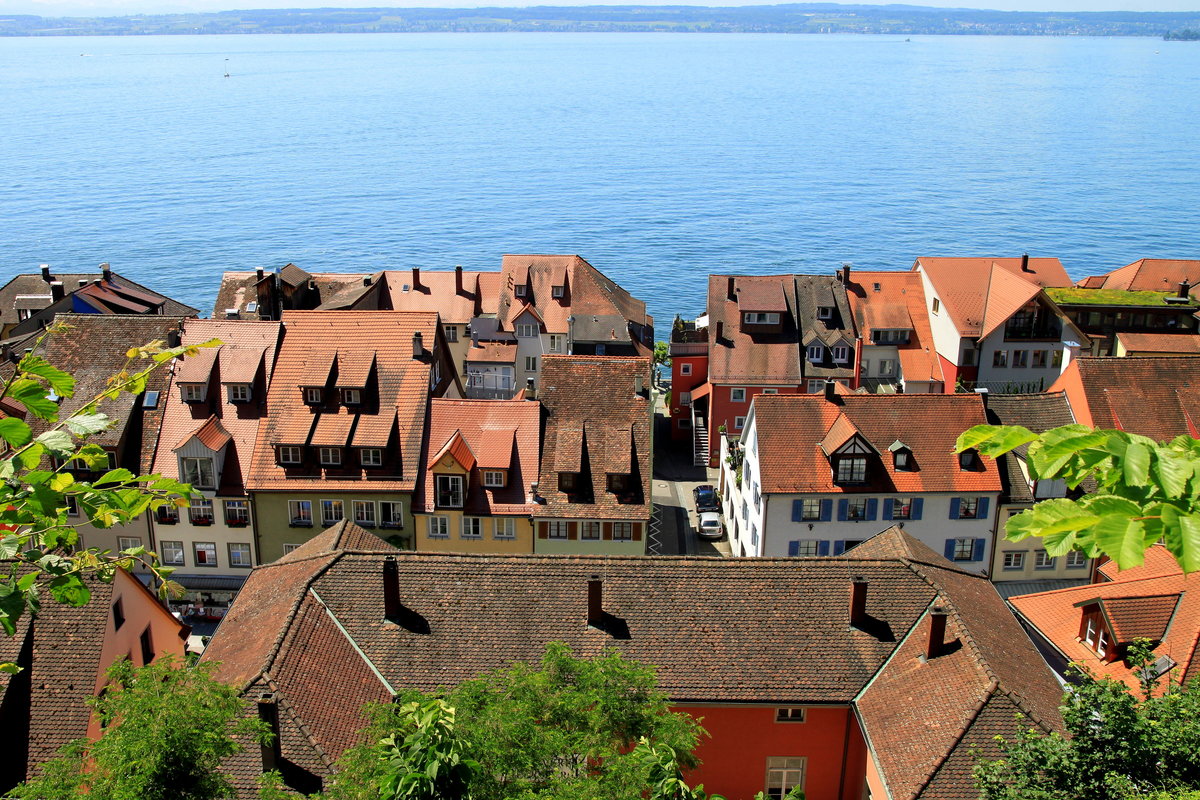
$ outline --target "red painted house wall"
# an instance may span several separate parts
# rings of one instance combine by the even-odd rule
[[[764,387],[723,385],[715,385],[710,394],[709,438],[710,466],[715,466],[720,453],[720,426],[725,424],[728,434],[739,435],[743,431],[734,426],[736,416],[748,416],[751,401],[753,397],[763,393]],[[778,394],[801,394],[805,392],[799,387],[790,386],[767,387],[776,389]],[[742,388],[746,390],[746,399],[743,403],[730,400],[733,388]]]
[[[804,787],[808,800],[859,800],[865,778],[866,749],[849,706],[806,706],[805,722],[775,722],[775,706],[716,705],[704,706],[687,705],[674,708],[701,720],[710,737],[702,739],[696,753],[702,764],[685,775],[688,785],[703,784],[706,792],[723,794],[729,800],[751,800],[757,792],[764,791],[768,757],[803,757],[807,759]]]
[[[672,356],[671,411],[671,437],[673,441],[691,441],[692,429],[680,427],[680,420],[691,420],[691,406],[683,406],[678,402],[680,393],[693,391],[707,382],[708,366],[708,355],[697,355],[693,356]],[[691,366],[691,375],[682,375],[682,367],[685,363]]]

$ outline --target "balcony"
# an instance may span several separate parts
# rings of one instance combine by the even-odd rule
[[[1035,340],[1058,341],[1062,336],[1062,323],[1056,318],[1048,320],[1036,320],[1032,322],[1020,322],[1013,320],[1006,325],[1004,337],[1006,341],[1028,341]]]

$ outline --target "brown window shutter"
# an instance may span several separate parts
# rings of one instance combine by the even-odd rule
[[[611,541],[613,537],[613,528],[611,522],[602,522],[602,540],[607,541]]]
[[[538,529],[538,539],[548,539],[549,521],[540,521],[537,523]]]
[[[578,522],[567,522],[567,536],[568,540],[576,540],[578,537]]]
[[[642,537],[642,523],[634,522],[631,526],[632,541],[641,541]]]

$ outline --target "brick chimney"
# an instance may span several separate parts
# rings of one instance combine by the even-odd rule
[[[395,621],[399,619],[401,611],[400,593],[397,561],[392,557],[384,559],[383,568],[383,584],[384,616],[386,620]]]
[[[108,262],[104,262],[99,265],[102,275],[102,280],[106,283],[112,281],[112,273],[110,265]]]
[[[733,301],[737,300],[735,285],[735,276],[727,276],[727,299]]]
[[[362,280],[363,287],[372,286],[372,277],[369,275],[365,275]]]
[[[463,294],[463,269],[461,265],[455,265],[455,287],[456,295],[460,295]]]
[[[413,358],[416,359],[421,359],[424,354],[423,339],[422,335],[419,331],[414,333],[412,338]]]
[[[926,660],[935,658],[943,653],[945,649],[945,635],[948,612],[946,608],[941,606],[934,606],[929,613],[930,623],[929,637],[925,654]]]
[[[1033,272],[1029,267],[1029,256],[1027,252],[1022,255],[1021,266],[1021,271],[1027,273]]]
[[[824,396],[826,401],[831,402],[836,402],[837,400],[836,382],[832,380],[826,380],[824,386]]]
[[[264,269],[261,267],[256,268],[256,281],[262,281],[264,277],[265,273]]]
[[[420,267],[412,267],[412,281],[414,290],[421,286],[420,279]]]
[[[1179,288],[1177,294],[1179,298],[1187,299],[1189,297],[1190,291],[1192,285],[1186,277],[1184,280],[1179,283]]]
[[[587,584],[587,627],[601,628],[603,621],[603,582],[599,575],[592,575]]]
[[[839,275],[838,277],[843,286],[848,286],[850,282],[851,270],[852,264],[849,262],[843,262],[841,269],[839,271]]]
[[[57,280],[50,281],[51,296],[53,301],[58,301],[63,299],[65,295],[65,289],[63,283]]]
[[[40,264],[41,275],[43,280],[48,283],[52,281],[53,279],[51,272],[50,264]]]
[[[864,576],[856,576],[852,578],[850,601],[850,626],[855,627],[861,627],[866,618],[866,602],[868,583]]]

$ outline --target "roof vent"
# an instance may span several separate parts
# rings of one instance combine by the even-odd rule
[[[423,339],[422,334],[418,331],[413,334],[412,338],[413,358],[416,359],[420,359],[424,354]]]
[[[367,275],[363,277],[362,282],[363,286],[368,286],[372,285],[372,276]]]

